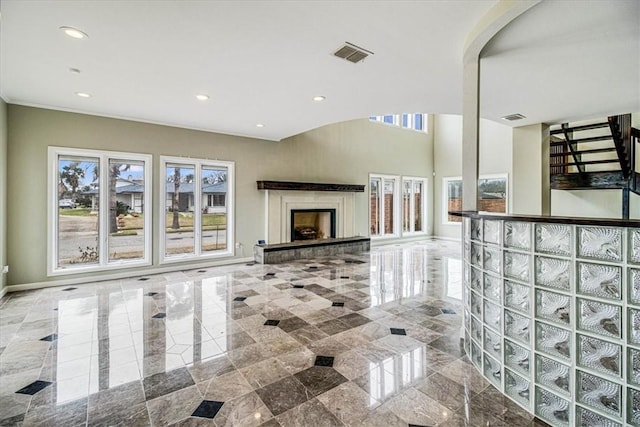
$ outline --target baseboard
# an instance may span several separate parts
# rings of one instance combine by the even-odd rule
[[[461,238],[448,237],[442,236],[433,236],[432,239],[442,240],[456,242],[461,242]]]
[[[8,292],[8,287],[8,286],[1,289],[0,290],[0,301]]]
[[[102,281],[114,280],[126,278],[159,274],[170,272],[183,271],[244,263],[255,261],[253,257],[244,257],[221,261],[211,261],[193,264],[189,264],[188,266],[170,265],[158,268],[149,269],[149,268],[125,272],[118,272],[111,274],[89,278],[85,276],[74,278],[68,278],[56,280],[23,284],[9,285],[2,289],[3,293],[39,289],[53,287],[75,285],[87,285]]]

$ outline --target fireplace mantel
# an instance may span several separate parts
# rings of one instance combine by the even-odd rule
[[[349,192],[364,192],[365,185],[340,184],[320,183],[300,182],[278,181],[269,181],[261,180],[257,182],[257,189],[262,190],[298,191],[326,191]]]

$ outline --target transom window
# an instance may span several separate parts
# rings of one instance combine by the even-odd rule
[[[370,119],[372,121],[414,130],[419,131],[427,132],[427,114],[419,113],[404,113],[402,114],[391,114],[387,115],[371,116]]]

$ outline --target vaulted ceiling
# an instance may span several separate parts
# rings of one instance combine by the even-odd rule
[[[462,54],[466,38],[480,18],[497,2],[493,1],[145,1],[126,2],[36,1],[4,0],[0,4],[0,94],[7,102],[277,140],[331,123],[386,113],[416,112],[461,114],[462,108]],[[528,11],[500,32],[486,47],[481,64],[481,116],[498,121],[506,114],[521,113],[528,118],[510,125],[556,121],[640,110],[640,3],[634,0],[569,2],[545,0]],[[332,55],[344,42],[348,41],[374,53],[356,65]],[[65,25],[85,31],[89,38],[73,39],[59,29]],[[196,100],[196,94],[208,94],[208,101]],[[313,96],[325,96],[324,102],[312,101]],[[78,91],[92,95],[88,99],[77,96]]]

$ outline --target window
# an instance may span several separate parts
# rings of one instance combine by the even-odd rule
[[[370,175],[370,204],[371,210],[370,221],[371,237],[397,237],[399,233],[397,228],[399,205],[398,188],[400,180],[398,176]]]
[[[479,177],[478,182],[478,210],[482,211],[498,213],[507,213],[508,176],[505,174],[497,175],[484,175]],[[443,195],[446,195],[445,203],[443,203],[443,223],[448,224],[461,223],[462,218],[447,214],[450,211],[462,210],[462,180],[459,176],[454,178],[443,178]]]
[[[426,197],[427,179],[423,178],[403,177],[402,179],[403,187],[403,199],[402,203],[403,221],[402,227],[403,235],[414,233],[423,233],[427,231],[425,226],[426,220]]]
[[[164,212],[161,218],[161,246],[162,262],[170,262],[199,257],[212,256],[226,256],[233,255],[233,191],[234,163],[230,162],[180,158],[162,156],[161,160],[162,180],[165,186],[163,197]]]
[[[427,132],[426,124],[427,122],[427,114],[417,113],[403,113],[403,114],[371,116],[370,121],[378,122],[413,130]]]
[[[48,271],[50,275],[65,274],[75,271],[89,271],[150,264],[151,222],[151,212],[145,212],[151,201],[151,155],[49,147],[49,190],[48,210],[49,226],[48,249]]]

